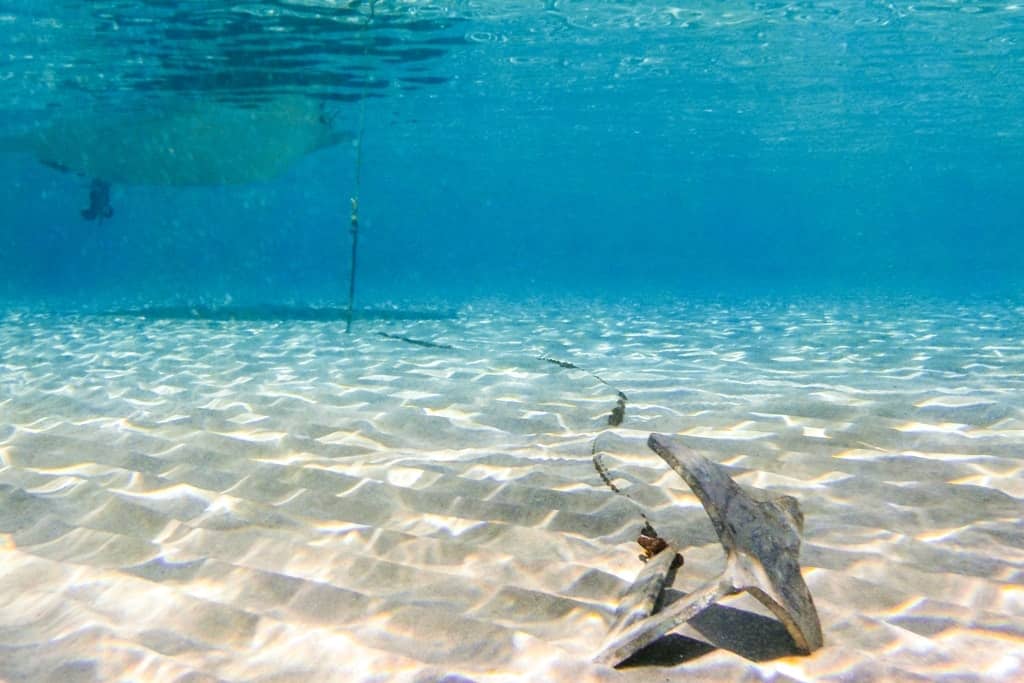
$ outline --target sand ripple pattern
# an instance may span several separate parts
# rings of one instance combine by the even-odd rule
[[[768,620],[738,616],[736,608],[765,613],[744,597],[706,614],[675,637],[677,660],[657,673],[669,680],[1007,679],[1024,676],[1024,415],[1024,324],[1020,307],[861,303],[764,305],[477,307],[458,320],[367,325],[347,338],[336,325],[322,323],[159,321],[11,314],[0,320],[0,678],[7,680],[301,681],[404,680],[650,680],[651,670],[608,671],[587,663],[608,628],[618,597],[638,571],[639,505],[684,549],[688,562],[675,587],[687,591],[720,570],[722,554],[697,500],[642,445],[649,431],[668,432],[731,469],[739,482],[797,496],[808,518],[802,564],[822,617],[827,646],[810,658],[778,657],[779,635]],[[622,427],[606,425],[616,396],[591,376],[537,360],[543,353],[593,370],[631,397]],[[626,499],[605,488],[589,461],[594,438]],[[452,344],[455,350],[418,347],[375,334],[380,331]]]

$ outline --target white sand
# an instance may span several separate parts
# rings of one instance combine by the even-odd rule
[[[449,674],[488,680],[1005,680],[1024,678],[1024,330],[1022,309],[876,304],[834,306],[561,307],[478,307],[456,322],[364,323],[351,337],[324,323],[202,323],[11,315],[0,321],[0,679],[72,681],[145,680],[438,680]],[[803,567],[822,619],[826,647],[809,657],[789,656],[784,631],[749,597],[733,598],[682,629],[663,648],[661,666],[614,671],[589,665],[609,625],[620,594],[641,568],[635,543],[642,507],[687,556],[675,588],[688,591],[720,570],[722,554],[703,510],[682,482],[643,446],[649,431],[672,433],[697,451],[730,467],[739,482],[797,496],[806,515]],[[534,359],[542,353],[589,368],[630,396],[622,427],[606,427],[615,392],[586,374]],[[591,466],[590,451],[595,437],[618,484],[635,502],[609,492]],[[451,343],[461,350],[423,348],[376,335],[377,330]]]

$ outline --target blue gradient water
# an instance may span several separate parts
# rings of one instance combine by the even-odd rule
[[[1019,293],[1024,211],[1024,9],[1010,2],[716,3],[548,2],[388,2],[366,3],[265,2],[229,7],[154,2],[8,3],[1,9],[0,44],[11,57],[0,70],[4,133],[18,133],[72,112],[153,111],[157,96],[246,99],[268,94],[299,93],[327,101],[339,128],[357,130],[361,97],[366,96],[358,299],[361,304],[574,295],[612,297],[889,292],[965,296]],[[221,187],[113,186],[114,218],[100,225],[81,220],[89,179],[44,167],[28,154],[2,154],[1,295],[16,303],[101,306],[115,302],[293,302],[326,305],[344,302],[348,272],[348,198],[354,191],[355,150],[348,144],[314,153],[273,182]]]
[[[1024,6],[1012,1],[637,2],[585,0],[268,0],[249,2],[0,0],[0,510],[0,680],[604,681],[613,680],[1018,680],[1024,678],[1024,300],[1024,172]],[[822,649],[798,658],[784,627],[752,596],[739,596],[675,631],[620,677],[592,662],[642,564],[635,539],[650,522],[686,556],[672,591],[717,585],[724,551],[700,503],[645,445],[656,431],[724,466],[739,484],[795,497],[805,518],[799,560],[825,635]],[[350,198],[359,194],[358,308],[353,334],[343,334],[350,273]],[[96,181],[110,181],[112,217],[82,218]],[[324,146],[338,130],[356,139]]]

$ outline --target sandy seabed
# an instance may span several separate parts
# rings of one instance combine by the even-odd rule
[[[346,337],[337,323],[169,321],[16,313],[0,318],[0,679],[9,681],[714,680],[1022,680],[1024,670],[1024,306],[862,302],[837,303],[647,306],[475,306],[451,321],[364,322]],[[620,596],[642,568],[635,540],[645,513],[686,555],[674,589],[688,592],[722,570],[723,552],[697,499],[644,445],[651,431],[666,433],[728,468],[739,483],[797,497],[806,517],[801,562],[820,615],[826,646],[809,657],[795,656],[785,631],[750,597],[730,598],[660,642],[634,667],[614,671],[589,663],[607,632]],[[607,489],[590,462],[594,440],[624,496]],[[622,425],[607,425],[618,389],[629,397]],[[436,349],[382,336],[380,332],[451,345]],[[548,363],[540,355],[573,363],[602,377]]]

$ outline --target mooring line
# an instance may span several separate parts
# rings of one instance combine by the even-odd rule
[[[612,426],[619,426],[622,422],[624,418],[626,405],[628,398],[626,394],[596,374],[571,362],[561,360],[546,356],[538,356],[538,360],[545,361],[566,369],[573,369],[586,373],[614,391],[617,395],[618,399],[616,405],[613,409],[608,417],[608,424]]]
[[[597,446],[603,431],[593,438],[591,450],[591,460],[594,468],[603,483],[614,493],[622,496],[635,506],[644,523],[638,540],[647,552],[649,544],[657,545],[661,540],[650,519],[640,503],[616,485],[610,472],[604,462],[602,453]],[[608,426],[615,427],[621,425],[624,419],[628,398],[625,393],[598,375],[574,363],[547,356],[539,356],[535,358],[565,369],[575,370],[586,373],[616,393],[617,401],[607,419]],[[450,345],[417,338],[383,332],[378,332],[380,336],[422,347],[450,350],[462,350]]]
[[[591,452],[593,464],[600,477],[609,489],[615,493],[625,495],[613,482],[612,478],[607,468],[604,464],[602,454],[597,448],[597,437],[592,443],[592,448]]]
[[[348,301],[345,332],[350,334],[352,323],[355,291],[359,226],[359,199],[361,195],[361,180],[363,139],[365,130],[365,103],[368,96],[369,77],[365,76],[362,92],[360,99],[358,128],[355,143],[355,192],[351,198],[350,227],[351,242],[350,271]],[[366,35],[375,17],[375,4],[377,0],[370,0],[369,15],[362,28],[363,48],[363,57],[366,62],[369,52],[369,41]]]
[[[639,558],[645,562],[665,546],[665,541],[659,535],[641,504],[615,484],[611,474],[604,462],[603,454],[597,445],[603,431],[594,437],[591,448],[591,460],[594,468],[602,481],[612,492],[625,498],[634,506],[644,522],[637,541],[645,551]],[[595,373],[574,363],[546,356],[541,356],[537,359],[551,363],[565,369],[571,369],[586,373],[615,392],[617,396],[617,402],[607,419],[608,425],[612,427],[620,426],[625,418],[626,405],[629,399],[624,392]]]
[[[379,335],[387,338],[402,341],[410,344],[425,347],[452,350],[457,349],[453,345],[446,344],[399,335],[392,334],[384,332],[378,332]]]

